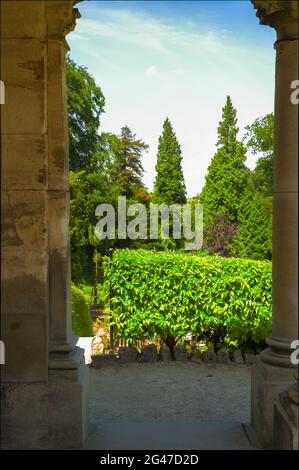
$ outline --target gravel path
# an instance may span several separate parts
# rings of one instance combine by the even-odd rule
[[[125,364],[97,369],[91,368],[91,382],[90,415],[91,423],[108,422],[172,421],[207,421],[218,420],[248,422],[250,417],[250,366],[234,364],[230,365],[171,362],[173,363],[137,364]]]

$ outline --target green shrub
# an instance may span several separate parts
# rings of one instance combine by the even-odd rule
[[[158,335],[172,350],[175,343],[185,337],[188,331],[192,331],[195,339],[213,343],[216,350],[221,346],[232,347],[244,347],[248,344],[259,344],[271,330],[271,263],[267,261],[259,261],[235,258],[224,258],[217,256],[199,256],[195,254],[172,252],[156,252],[144,250],[119,250],[114,252],[112,260],[106,263],[105,269],[106,279],[106,289],[110,291],[110,309],[113,322],[116,326],[118,333],[129,341],[140,339],[155,339]]]
[[[72,299],[72,328],[76,335],[81,336],[93,336],[93,324],[90,312],[89,300],[89,296],[79,287],[72,283],[71,287]]]

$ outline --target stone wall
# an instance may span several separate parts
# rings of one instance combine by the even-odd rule
[[[5,86],[5,104],[1,106],[2,204],[2,256],[1,337],[5,345],[5,364],[1,366],[2,388],[2,446],[6,448],[79,448],[83,446],[86,417],[84,406],[85,388],[88,370],[84,363],[83,350],[76,348],[76,338],[71,329],[69,235],[68,226],[68,142],[65,67],[65,55],[68,47],[64,37],[74,26],[78,14],[73,1],[6,1],[1,1],[1,78]]]

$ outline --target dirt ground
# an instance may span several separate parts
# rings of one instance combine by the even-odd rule
[[[103,422],[142,421],[188,421],[229,420],[243,422],[250,422],[250,366],[234,364],[204,364],[176,362],[171,363],[139,364],[125,364],[97,369],[90,368],[91,375],[90,418],[93,423]]]

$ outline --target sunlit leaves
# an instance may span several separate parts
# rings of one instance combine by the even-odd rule
[[[153,339],[157,336],[178,338],[186,335],[189,330],[202,337],[210,338],[211,330],[221,331],[222,339],[229,344],[242,343],[251,340],[258,342],[264,339],[271,329],[271,267],[271,262],[213,256],[200,256],[182,253],[168,252],[157,252],[142,250],[119,250],[114,253],[112,261],[106,265],[106,284],[112,292],[110,305],[113,319],[120,333],[130,339],[144,338]]]

